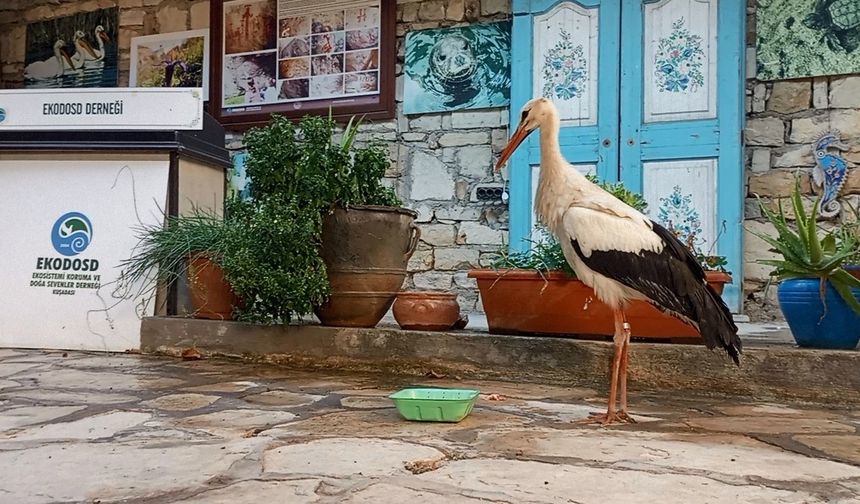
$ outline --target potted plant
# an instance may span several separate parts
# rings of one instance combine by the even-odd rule
[[[139,285],[154,295],[159,288],[163,294],[170,287],[182,285],[181,280],[186,277],[194,317],[227,320],[232,319],[234,307],[238,306],[238,298],[225,278],[221,265],[225,252],[229,227],[225,221],[213,213],[195,209],[191,215],[167,217],[163,225],[156,226],[142,225],[138,230],[139,241],[132,256],[120,263],[126,285]]]
[[[592,289],[578,280],[564,256],[560,245],[548,235],[545,240],[534,242],[530,252],[509,253],[505,250],[500,251],[498,259],[487,269],[471,270],[468,275],[477,281],[490,331],[496,333],[534,334],[559,334],[601,338],[610,337],[614,332],[612,311],[596,298]],[[668,340],[674,342],[697,342],[701,339],[696,329],[642,301],[635,301],[626,312],[635,338]],[[706,270],[707,281],[721,292],[723,284],[731,281],[731,277],[724,271],[717,271],[726,264],[723,257],[698,254]],[[630,191],[621,183],[603,183],[602,187],[637,210],[644,211],[648,206],[641,195]]]
[[[860,340],[860,281],[844,269],[857,254],[860,242],[851,227],[837,226],[830,230],[819,230],[817,219],[818,201],[807,214],[803,206],[798,182],[790,197],[794,214],[794,225],[789,225],[780,202],[776,213],[758,200],[763,214],[776,230],[775,236],[758,233],[754,234],[768,243],[781,259],[759,259],[760,263],[776,267],[771,274],[779,281],[778,292],[779,305],[798,346],[837,349],[854,349]]]
[[[418,214],[402,206],[394,191],[381,183],[389,163],[388,148],[376,142],[360,147],[355,142],[361,121],[349,120],[338,142],[336,124],[331,117],[309,116],[294,124],[285,118],[276,115],[268,126],[249,131],[245,138],[249,156],[246,167],[253,199],[283,196],[296,203],[295,209],[316,212],[319,220],[317,238],[313,240],[326,273],[325,299],[315,305],[314,311],[324,325],[374,327],[393,304],[406,276],[406,266],[418,243],[420,232],[414,221]]]
[[[150,300],[164,294],[171,286],[180,290],[187,286],[192,307],[191,317],[227,320],[235,319],[260,323],[284,323],[311,313],[315,307],[324,301],[328,287],[324,266],[318,252],[318,242],[321,219],[318,212],[298,207],[296,203],[275,194],[247,201],[229,199],[225,204],[224,217],[196,209],[189,215],[167,217],[163,225],[141,227],[138,232],[139,242],[131,256],[120,264],[125,285],[139,286],[137,292],[150,295],[145,297]]]

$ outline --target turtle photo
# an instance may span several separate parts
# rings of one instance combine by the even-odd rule
[[[816,0],[813,11],[802,22],[809,28],[822,31],[824,39],[831,50],[836,51],[842,49],[848,53],[854,52],[860,44],[860,0]]]

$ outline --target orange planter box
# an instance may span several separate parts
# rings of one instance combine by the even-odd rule
[[[610,309],[596,298],[591,288],[561,272],[552,272],[542,275],[538,272],[527,270],[486,270],[471,270],[468,277],[476,279],[491,333],[524,334],[550,334],[597,338],[611,337],[614,331],[613,317]],[[647,303],[636,300],[626,311],[634,338],[666,340],[677,342],[700,342],[701,338],[697,330],[675,318],[665,314]],[[706,272],[710,284],[721,294],[724,283],[731,283],[731,278],[728,274],[719,272]]]

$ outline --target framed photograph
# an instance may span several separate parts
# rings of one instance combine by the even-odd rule
[[[211,78],[210,113],[225,126],[240,129],[268,122],[273,112],[295,118],[310,114],[331,114],[339,119],[361,114],[370,119],[394,118],[395,42],[396,0],[332,0],[321,6],[309,1],[257,0],[211,0]]]
[[[112,7],[28,24],[26,30],[24,88],[116,87],[118,78],[118,57],[117,46],[118,24],[118,8]]]
[[[204,100],[208,100],[209,60],[209,29],[196,30],[131,38],[131,57],[129,87],[199,87],[203,89]]]
[[[777,80],[857,73],[860,69],[860,4],[856,1],[782,0],[769,2],[759,1],[756,13],[756,58],[757,68],[756,77],[760,80]]]
[[[404,114],[413,114],[508,106],[510,102],[511,68],[511,21],[469,25],[468,26],[414,31],[407,33],[405,44]]]

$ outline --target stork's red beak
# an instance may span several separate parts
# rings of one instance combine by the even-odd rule
[[[527,130],[522,121],[519,126],[502,152],[495,168],[496,172],[500,171],[502,167],[517,148],[533,130]]]
[[[105,32],[99,32],[99,37],[105,42],[110,42],[110,39],[109,35]]]

